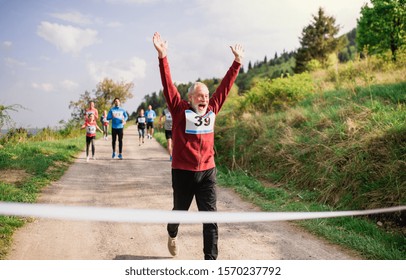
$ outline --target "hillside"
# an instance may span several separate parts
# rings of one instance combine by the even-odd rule
[[[269,60],[265,57],[263,61],[250,64],[248,71],[242,70],[216,123],[216,150],[218,164],[231,170],[241,170],[245,173],[264,181],[266,185],[280,188],[334,209],[365,209],[406,204],[406,152],[404,143],[406,143],[406,81],[405,52],[400,52],[398,62],[393,62],[382,56],[364,56],[362,60],[354,56],[354,41],[355,31],[346,34],[349,44],[340,52],[342,63],[338,60],[333,60],[331,66],[326,69],[317,68],[313,71],[300,74],[293,74],[294,53],[284,53]],[[156,102],[154,108],[160,111],[166,104],[161,92],[145,99],[147,104],[151,101]],[[389,218],[402,226],[405,222],[404,213],[399,213]],[[212,93],[220,79],[210,79],[204,81]],[[189,84],[177,85],[180,91],[184,96]]]
[[[227,110],[218,118],[216,140],[219,162],[231,169],[240,169],[277,187],[304,193],[316,201],[329,205],[338,209],[363,209],[384,207],[406,204],[406,146],[406,108],[406,81],[395,84],[356,88],[356,94],[344,89],[324,92],[307,97],[295,105],[284,110],[262,111],[248,111],[242,112]]]

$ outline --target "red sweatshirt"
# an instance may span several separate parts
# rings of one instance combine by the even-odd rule
[[[92,122],[89,120],[87,120],[82,126],[82,128],[86,128],[86,136],[88,137],[92,137],[96,136],[96,134],[97,124],[95,120]]]
[[[193,171],[203,171],[215,167],[214,154],[214,126],[215,118],[224,103],[229,92],[235,80],[238,75],[241,64],[234,61],[217,89],[210,99],[206,115],[201,117],[194,113],[189,103],[181,98],[180,94],[172,81],[169,65],[166,56],[162,59],[159,59],[160,72],[166,101],[169,109],[172,115],[173,123],[172,131],[173,141],[173,147],[172,168]]]

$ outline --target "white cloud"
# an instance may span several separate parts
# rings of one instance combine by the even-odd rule
[[[32,88],[42,90],[46,92],[50,92],[54,90],[54,86],[52,84],[48,83],[32,83]]]
[[[213,18],[216,26],[221,29],[225,28],[232,32],[245,32],[248,30],[257,31],[287,30],[285,29],[293,27],[298,25],[303,27],[310,22],[312,14],[317,14],[318,8],[322,7],[328,15],[334,16],[339,21],[345,15],[351,14],[352,18],[360,12],[361,5],[369,0],[343,0],[339,1],[333,0],[318,0],[308,1],[284,0],[282,5],[280,1],[258,0],[249,1],[243,0],[224,0],[220,1],[214,0],[198,0],[199,4],[193,12],[197,15],[201,14],[207,16],[209,20]],[[344,24],[347,22],[338,22]],[[344,21],[347,21],[347,16]]]
[[[88,29],[83,29],[74,27],[70,25],[62,25],[54,23],[45,22],[41,22],[37,30],[37,34],[44,39],[54,45],[60,50],[65,53],[70,53],[77,54],[84,48],[93,45],[99,41],[97,37],[98,33],[96,30]]]
[[[69,80],[65,79],[67,80],[62,81],[61,83],[62,87],[68,90],[73,90],[78,88],[79,86],[79,84],[73,81]]]
[[[87,16],[82,14],[81,13],[76,11],[71,11],[73,12],[61,13],[54,13],[50,15],[56,18],[69,22],[82,25],[88,25],[93,23],[91,16]]]
[[[39,58],[40,60],[47,61],[51,61],[52,60],[51,57],[43,55],[42,54]]]
[[[7,66],[12,68],[15,67],[26,67],[27,65],[27,63],[20,61],[17,60],[9,57],[5,57],[7,58],[4,58],[4,61]]]
[[[115,21],[113,22],[111,22],[107,23],[107,27],[115,28],[120,27],[124,26],[123,25],[121,22]]]
[[[122,81],[131,82],[137,79],[144,79],[146,70],[146,61],[136,57],[134,57],[128,61],[120,61],[116,60],[112,61],[96,62],[88,62],[88,71],[95,81],[99,82],[105,78],[110,78],[116,81]]]
[[[2,46],[6,49],[8,49],[12,47],[13,43],[10,41],[4,41],[2,44]]]
[[[19,73],[14,71],[18,71],[23,70],[21,71],[27,70],[32,72],[36,72],[41,69],[40,68],[40,67],[34,65],[34,66],[29,64],[24,61],[22,61],[9,57],[5,57],[4,60],[4,65],[9,68],[10,68],[13,74],[15,74]],[[21,73],[18,75],[22,75]]]
[[[283,0],[283,3],[275,0],[254,0],[250,1],[242,0],[196,0],[197,4],[185,11],[188,16],[205,23],[197,27],[194,26],[177,31],[178,41],[183,38],[187,38],[191,42],[202,42],[194,48],[201,54],[213,56],[213,48],[218,48],[225,44],[242,43],[246,50],[246,57],[245,62],[261,59],[265,56],[273,56],[275,52],[280,54],[283,50],[293,51],[300,46],[299,39],[303,28],[311,22],[313,14],[317,13],[319,7],[325,8],[326,15],[336,17],[336,23],[344,27],[340,34],[349,31],[356,26],[355,16],[359,14],[362,3],[368,0],[315,0],[309,1]],[[169,38],[172,44],[174,38]]]
[[[288,19],[283,10],[278,9],[278,2],[274,1],[264,0],[249,1],[243,0],[233,0],[232,2],[228,0],[223,1],[207,0],[200,0],[198,8],[195,13],[201,13],[211,18],[217,18],[213,22],[218,28],[222,29],[224,28],[230,31],[236,31],[244,33],[248,30],[254,30],[261,31],[269,28],[270,23],[274,22],[275,16],[279,16],[280,14],[284,14],[284,18]]]

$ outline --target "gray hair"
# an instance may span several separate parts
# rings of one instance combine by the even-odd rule
[[[189,97],[194,94],[197,89],[197,88],[202,87],[203,87],[208,90],[206,91],[209,92],[209,91],[207,87],[204,83],[200,82],[196,82],[194,83],[190,86],[188,90],[187,95]]]

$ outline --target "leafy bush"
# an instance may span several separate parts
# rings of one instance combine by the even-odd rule
[[[255,85],[245,94],[244,98],[241,102],[241,110],[259,110],[265,112],[274,109],[282,109],[297,104],[297,102],[314,93],[315,87],[311,77],[307,72],[284,78],[280,78],[272,80],[266,79],[259,79]]]
[[[314,59],[313,59],[311,60],[310,60],[306,66],[307,70],[309,71],[313,71],[317,70],[322,69],[322,65],[318,60]]]

